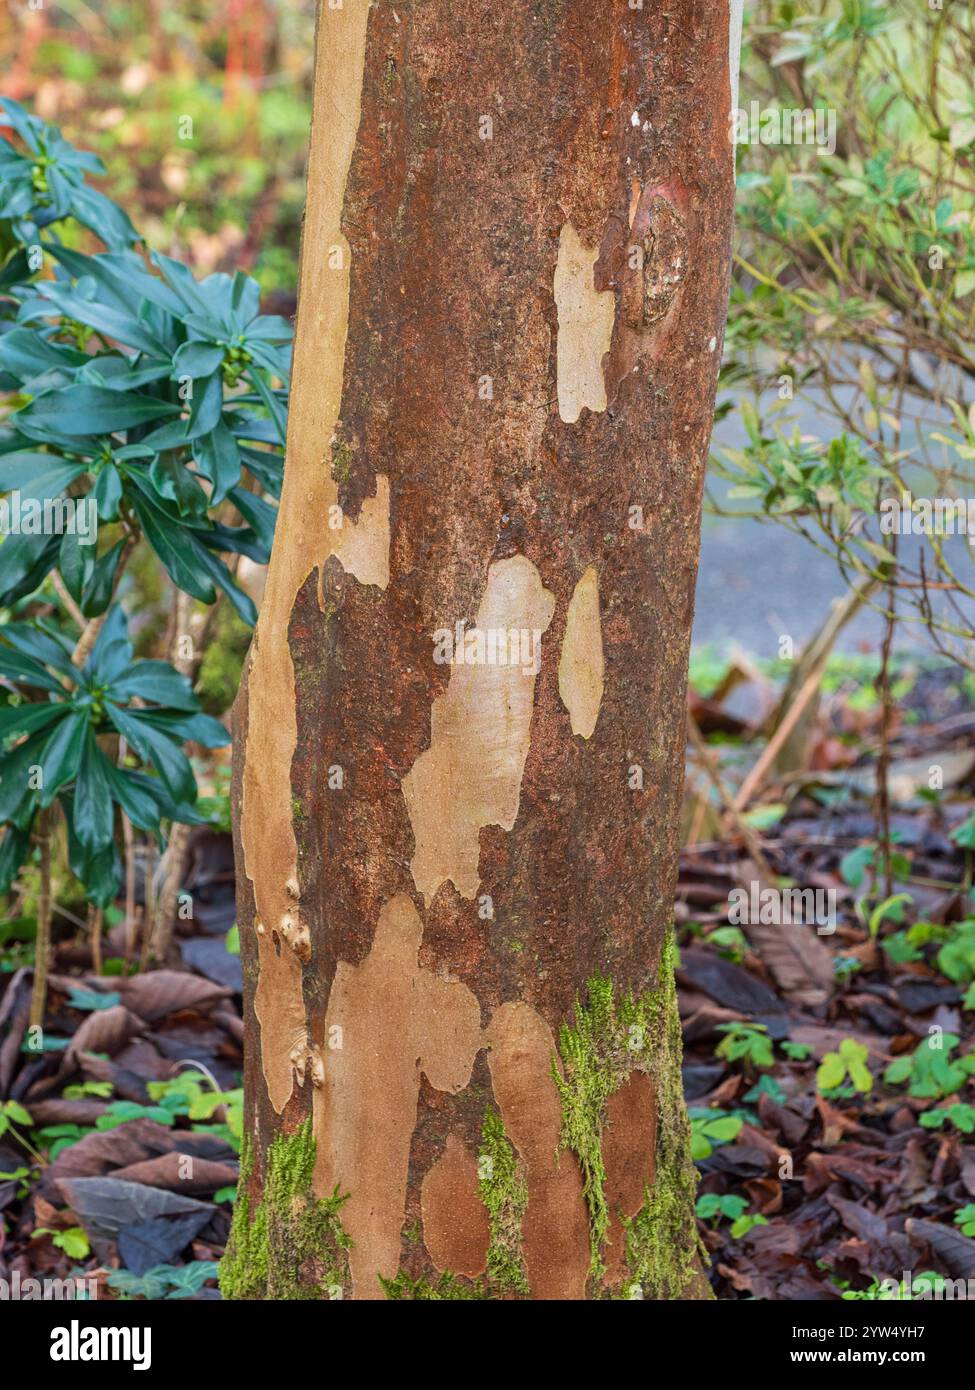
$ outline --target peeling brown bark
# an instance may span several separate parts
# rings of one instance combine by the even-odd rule
[[[382,1298],[382,1279],[480,1274],[486,1230],[475,1181],[486,1104],[500,1111],[529,1188],[520,1239],[533,1298],[603,1298],[623,1280],[620,1213],[632,1217],[653,1170],[653,1088],[635,1075],[612,1104],[606,1154],[615,1234],[604,1287],[589,1279],[588,1219],[574,1155],[556,1157],[561,1115],[552,1070],[555,1039],[594,970],[639,993],[651,982],[671,918],[684,757],[684,696],[698,552],[700,503],[728,289],[733,193],[728,6],[721,0],[594,4],[587,0],[322,4],[316,82],[285,487],[261,619],[236,713],[235,788],[239,916],[246,977],[248,1126],[255,1139],[254,1198],[268,1144],[314,1112],[318,1194],[349,1193],[341,1218],[352,1243],[349,1296]]]

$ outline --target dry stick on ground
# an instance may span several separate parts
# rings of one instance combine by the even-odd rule
[[[30,1027],[42,1027],[46,1008],[47,978],[51,940],[51,839],[53,816],[53,808],[46,808],[39,812],[36,835],[40,857],[40,885],[37,915],[34,972],[29,1022]]]
[[[745,809],[761,786],[807,706],[817,692],[830,655],[840,631],[864,603],[877,583],[871,579],[859,586],[833,607],[829,617],[802,657],[802,663],[812,661],[808,674],[799,687],[787,709],[780,703],[777,727],[754,765],[743,781],[734,799],[734,807],[739,812]]]
[[[742,812],[763,783],[768,772],[809,702],[818,690],[828,657],[827,652],[817,662],[801,687],[793,704],[741,785],[732,803],[736,812]]]
[[[688,787],[688,796],[693,796],[695,800],[694,809],[686,840],[686,847],[691,848],[695,846],[699,839],[706,814],[708,805],[708,796],[706,788],[699,790],[700,782],[695,778],[693,784]]]
[[[742,837],[751,857],[760,873],[770,884],[774,881],[775,875],[764,853],[760,838],[744,819],[727,789],[718,769],[711,750],[708,746],[692,714],[688,710],[687,719],[688,734],[700,762],[716,791],[724,809]]]
[[[828,656],[838,639],[840,633],[867,601],[877,585],[877,581],[871,577],[864,580],[843,597],[835,600],[831,603],[827,616],[820,628],[808,642],[796,662],[771,718],[765,725],[772,733],[789,710],[806,676],[816,662],[824,655]]]

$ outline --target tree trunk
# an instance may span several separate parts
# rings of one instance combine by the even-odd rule
[[[222,1283],[227,1297],[571,1299],[689,1297],[708,1292],[698,1257],[670,938],[685,747],[685,688],[699,542],[700,505],[728,290],[734,178],[728,116],[737,63],[737,18],[722,1],[467,0],[463,5],[326,0],[321,4],[285,486],[261,617],[236,710],[235,813],[239,915],[246,984],[246,1129],[241,1190]]]

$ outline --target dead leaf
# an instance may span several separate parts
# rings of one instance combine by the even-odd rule
[[[210,1195],[222,1187],[237,1185],[238,1168],[229,1164],[209,1161],[177,1150],[168,1153],[120,1168],[113,1173],[113,1177],[119,1180],[134,1182],[194,1196]]]
[[[57,1181],[58,1188],[90,1236],[114,1240],[122,1228],[154,1217],[200,1211],[210,1213],[211,1207],[188,1196],[179,1196],[161,1189],[108,1177],[62,1178]]]
[[[822,1006],[831,996],[834,989],[834,971],[832,954],[813,925],[773,925],[749,922],[742,925],[744,933],[786,998],[809,1007]],[[757,868],[747,860],[739,865],[740,882],[747,892],[751,883],[761,881]]]
[[[108,1102],[91,1099],[67,1100],[60,1097],[44,1100],[32,1100],[28,1097],[26,1103],[35,1127],[65,1124],[74,1124],[85,1127],[93,1127],[97,1121],[107,1110]]]
[[[682,949],[677,973],[720,1005],[746,1015],[780,1014],[784,1012],[783,1002],[770,988],[745,970],[708,949],[691,947]]]
[[[905,1222],[905,1229],[916,1246],[927,1245],[953,1277],[966,1279],[975,1276],[975,1239],[963,1235],[954,1228],[924,1219],[910,1218]]]
[[[121,1050],[132,1037],[143,1031],[144,1025],[138,1017],[121,1004],[104,1010],[97,1010],[88,1014],[73,1036],[64,1057],[60,1070],[62,1075],[77,1066],[83,1053],[115,1053]]]
[[[160,969],[117,982],[117,988],[126,1007],[150,1024],[172,1013],[186,1009],[206,1009],[218,1001],[231,997],[232,991],[194,974]]]

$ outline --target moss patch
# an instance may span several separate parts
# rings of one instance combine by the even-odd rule
[[[645,1190],[644,1203],[637,1215],[626,1225],[626,1258],[631,1277],[630,1297],[637,1289],[644,1298],[681,1298],[697,1272],[698,1262],[710,1263],[699,1236],[694,1212],[698,1175],[691,1156],[691,1129],[684,1100],[682,1076],[682,1035],[674,973],[676,946],[670,934],[662,956],[657,991],[660,1007],[655,1038],[653,1076],[659,1112],[653,1190]]]
[[[630,993],[617,999],[612,981],[597,974],[589,981],[587,1007],[576,1001],[575,1026],[563,1025],[560,1036],[561,1074],[553,1057],[553,1072],[563,1107],[562,1147],[573,1151],[580,1165],[590,1218],[591,1277],[600,1282],[605,1271],[602,1255],[611,1219],[605,1195],[606,1176],[602,1148],[607,1102],[634,1071],[645,1071],[653,1080],[658,1119],[654,1183],[639,1213],[626,1224],[626,1260],[636,1295],[652,1299],[680,1297],[693,1275],[700,1247],[694,1214],[697,1175],[690,1155],[690,1128],[684,1103],[681,1073],[682,1041],[674,974],[676,946],[669,932],[661,954],[656,985],[636,998]]]
[[[255,1209],[248,1191],[254,1168],[252,1143],[247,1135],[242,1146],[240,1181],[228,1246],[220,1265],[220,1287],[225,1299],[315,1300],[341,1298],[348,1285],[347,1251],[351,1243],[342,1226],[339,1212],[346,1198],[337,1192],[325,1200],[314,1197],[311,1186],[315,1160],[315,1144],[309,1118],[294,1134],[278,1136],[268,1148],[263,1194]]]
[[[472,1284],[461,1281],[458,1277],[448,1272],[442,1273],[434,1283],[423,1276],[414,1280],[402,1269],[393,1280],[379,1278],[388,1299],[398,1301],[484,1301],[487,1296],[480,1284]]]
[[[480,1195],[489,1215],[490,1237],[487,1256],[487,1274],[490,1283],[508,1292],[528,1295],[530,1291],[521,1251],[522,1222],[528,1201],[527,1185],[522,1167],[506,1134],[501,1115],[491,1107],[487,1107],[482,1132],[482,1145],[479,1151]]]

